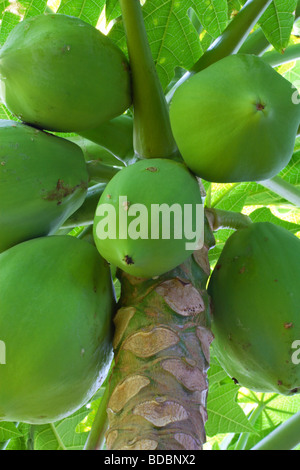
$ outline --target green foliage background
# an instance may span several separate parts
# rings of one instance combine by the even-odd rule
[[[176,78],[192,66],[226,27],[245,2],[238,0],[142,0],[145,23],[152,52],[163,87],[166,91]],[[214,358],[212,348],[212,362],[209,374],[208,421],[206,428],[208,437],[207,449],[248,449],[300,409],[300,395],[288,398],[273,394],[256,394],[233,384]],[[118,0],[22,0],[16,1],[1,0],[0,5],[0,47],[4,43],[7,36],[16,24],[24,18],[53,11],[59,13],[76,16],[97,27],[110,36],[113,41],[126,52],[126,43]],[[38,426],[30,426],[26,424],[0,422],[0,448],[9,450],[18,449],[57,450],[79,450],[83,448],[96,411],[101,402],[105,383],[90,404],[77,411],[73,416],[53,424]],[[258,183],[214,184],[204,182],[207,193],[207,205],[215,208],[246,213],[255,221],[271,221],[299,235],[300,231],[300,213],[299,209]],[[299,42],[298,31],[294,24],[294,13],[298,0],[274,0],[258,23],[273,48],[281,53],[290,43]],[[295,186],[300,188],[300,141],[298,138],[292,160],[279,176]],[[214,265],[231,231],[222,229],[216,233],[216,247],[211,251],[210,262]],[[280,67],[279,71],[294,84],[300,79],[300,63],[293,62]],[[4,105],[0,105],[0,119],[14,119]]]

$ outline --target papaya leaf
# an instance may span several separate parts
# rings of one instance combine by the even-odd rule
[[[38,15],[44,13],[47,7],[47,0],[18,0],[18,2],[22,9],[24,9],[24,17],[27,18]]]
[[[112,21],[121,16],[121,10],[119,2],[119,0],[106,0],[106,20],[108,24],[111,20]]]
[[[219,434],[232,433],[255,432],[254,428],[249,422],[244,412],[237,402],[236,399],[239,387],[233,384],[225,384],[211,391],[208,395],[207,406],[208,416],[208,420],[206,424],[206,432],[208,436],[211,436]]]
[[[248,406],[252,403],[255,407],[260,406],[261,412],[253,425],[256,431],[256,434],[251,434],[248,439],[247,445],[245,450],[250,449],[272,431],[281,424],[300,410],[300,395],[295,395],[290,397],[286,397],[279,394],[255,393],[242,387],[238,394],[237,402],[241,404],[242,407],[246,405]]]
[[[11,437],[4,447],[5,450],[26,450],[27,448],[27,444],[30,434],[30,429],[31,425],[27,423],[19,423],[18,425],[16,424],[17,431],[21,434],[13,437]]]
[[[224,210],[236,211],[240,212],[243,208],[247,197],[247,193],[245,193],[244,189],[240,183],[232,183],[230,184],[213,184],[212,189],[212,194],[211,207],[212,207]]]
[[[240,10],[246,2],[246,0],[228,0],[228,13],[229,17],[230,17]]]
[[[222,367],[218,364],[216,359],[212,357],[211,356],[211,361],[209,370],[208,371],[209,390],[211,391],[213,386],[217,384],[218,386],[223,380],[227,380],[228,376],[227,374]]]
[[[284,179],[290,183],[295,185],[296,186],[300,186],[300,150],[298,150],[293,154],[292,158],[289,163],[286,167],[279,175],[280,176]]]
[[[57,13],[64,14],[81,18],[82,20],[95,26],[96,26],[99,19],[101,13],[105,5],[105,0],[70,0],[61,0]]]
[[[257,223],[258,222],[270,222],[274,224],[282,227],[292,232],[292,233],[296,233],[300,231],[300,224],[292,223],[284,220],[274,215],[269,208],[265,207],[256,210],[250,214],[250,216],[253,222]]]
[[[11,3],[7,0],[1,0],[0,3],[0,18],[2,17],[3,13],[9,5]]]
[[[294,11],[295,11],[297,4],[297,0],[274,0],[262,16],[259,22],[266,37],[275,49],[280,52],[284,51],[288,44],[295,19]]]
[[[209,251],[209,258],[211,269],[213,269],[219,258],[226,242],[227,240],[234,231],[233,230],[225,229],[221,229],[223,230],[218,230],[215,234],[215,236],[216,244],[214,248]]]
[[[18,119],[14,117],[11,112],[7,109],[5,105],[0,102],[0,119],[11,120],[16,120]]]
[[[228,23],[228,9],[227,0],[208,0],[210,1],[203,2],[193,1],[193,7],[194,11],[198,14],[199,19],[203,27],[210,36],[214,39],[218,37],[222,33],[226,27]]]
[[[0,45],[1,47],[4,43],[7,37],[14,27],[20,22],[21,18],[21,16],[17,14],[13,13],[9,11],[4,11],[0,26]]]
[[[5,441],[19,437],[23,435],[23,433],[16,427],[15,423],[9,422],[0,422],[0,441],[1,443]]]
[[[162,3],[161,0],[147,0],[143,8],[143,12],[145,24],[153,57],[164,90],[173,78],[175,67],[182,67],[188,70],[197,61],[202,53],[199,37],[189,18],[188,13],[189,8],[194,6],[194,0],[183,0],[180,2],[173,0],[166,0]],[[127,49],[126,44],[126,40],[122,21],[118,21],[114,26],[109,33],[110,38],[126,53]]]
[[[75,430],[77,425],[87,416],[89,412],[88,408],[85,406],[72,415],[57,422],[38,426],[34,436],[34,450],[82,450],[84,446],[87,437],[87,433],[76,433]]]

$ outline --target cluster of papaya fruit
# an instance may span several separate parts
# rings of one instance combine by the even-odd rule
[[[292,89],[288,82],[258,57],[237,55],[223,59],[192,77],[175,92],[170,108],[171,127],[182,158],[179,162],[163,159],[140,160],[117,173],[107,185],[99,201],[94,220],[94,245],[73,237],[56,235],[58,229],[84,202],[90,182],[83,150],[78,145],[54,133],[75,133],[88,136],[91,130],[124,113],[132,104],[130,64],[121,50],[97,29],[77,18],[58,14],[38,16],[21,21],[12,31],[0,51],[0,95],[7,108],[22,122],[0,121],[0,195],[1,199],[0,268],[1,300],[0,328],[1,338],[7,346],[7,365],[0,369],[0,420],[35,423],[51,422],[70,414],[91,398],[106,376],[112,360],[112,317],[115,306],[109,262],[134,276],[145,278],[161,275],[185,261],[196,248],[186,248],[190,239],[185,231],[179,238],[175,224],[183,225],[186,221],[184,207],[190,205],[195,209],[203,204],[197,176],[215,182],[256,181],[272,177],[285,167],[292,155],[300,117],[300,107],[292,103]],[[300,390],[299,372],[284,366],[287,362],[287,352],[281,349],[273,359],[281,365],[279,372],[271,360],[267,370],[262,359],[275,354],[274,343],[266,344],[261,356],[257,354],[257,345],[268,326],[268,320],[258,321],[258,291],[264,288],[264,297],[272,300],[263,307],[262,317],[267,318],[274,312],[274,324],[284,339],[286,347],[295,335],[300,333],[295,309],[300,295],[288,289],[293,280],[289,272],[271,270],[281,245],[281,257],[294,262],[293,250],[299,251],[299,241],[283,232],[268,235],[269,226],[254,224],[251,228],[238,231],[236,246],[225,247],[223,256],[229,258],[228,265],[220,259],[209,286],[214,305],[216,348],[226,370],[247,386],[288,393]],[[167,238],[152,217],[152,205],[179,208],[180,219],[171,219]],[[109,203],[114,210],[116,237],[103,237],[104,217],[103,208]],[[126,227],[131,216],[137,237],[120,237],[126,218]],[[259,277],[265,268],[266,274],[267,289],[260,286]],[[254,383],[249,377],[256,376],[258,367],[265,379]],[[249,288],[253,289],[253,302],[243,303]],[[282,313],[287,310],[293,312],[282,325]],[[191,227],[195,227],[197,216],[195,212],[190,216]],[[138,204],[146,208],[137,220]],[[128,198],[120,207],[122,195]],[[200,234],[195,243],[200,246]],[[283,242],[287,252],[282,251]]]
[[[1,221],[0,248],[1,306],[0,325],[1,339],[6,347],[6,363],[0,370],[0,420],[33,423],[48,423],[68,416],[88,401],[105,380],[112,361],[112,318],[115,302],[109,265],[92,244],[78,238],[55,234],[66,219],[80,207],[85,199],[90,181],[82,149],[73,142],[47,131],[76,132],[94,127],[123,113],[131,104],[129,65],[124,54],[105,36],[93,27],[77,18],[53,14],[34,17],[20,22],[12,31],[1,50],[1,98],[10,111],[22,122],[4,120],[0,122],[0,173]]]

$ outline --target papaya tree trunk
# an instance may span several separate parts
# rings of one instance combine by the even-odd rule
[[[148,280],[136,278],[121,271],[119,278],[121,282],[121,296],[118,310],[114,318],[115,328],[114,343],[115,365],[110,382],[110,396],[107,409],[109,426],[106,436],[106,447],[111,450],[201,450],[205,441],[205,424],[207,419],[206,402],[208,388],[207,375],[209,364],[209,352],[212,335],[210,328],[210,303],[206,288],[210,268],[208,258],[208,251],[214,244],[214,238],[207,221],[205,243],[202,249],[194,253],[185,263],[174,270],[157,278]]]

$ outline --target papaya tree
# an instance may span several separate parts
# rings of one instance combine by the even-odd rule
[[[180,452],[206,450],[291,450],[300,448],[300,320],[299,316],[300,214],[300,169],[299,28],[300,4],[295,0],[95,0],[16,1],[2,3],[0,31],[0,224],[0,446],[2,450],[94,450],[117,451]]]

